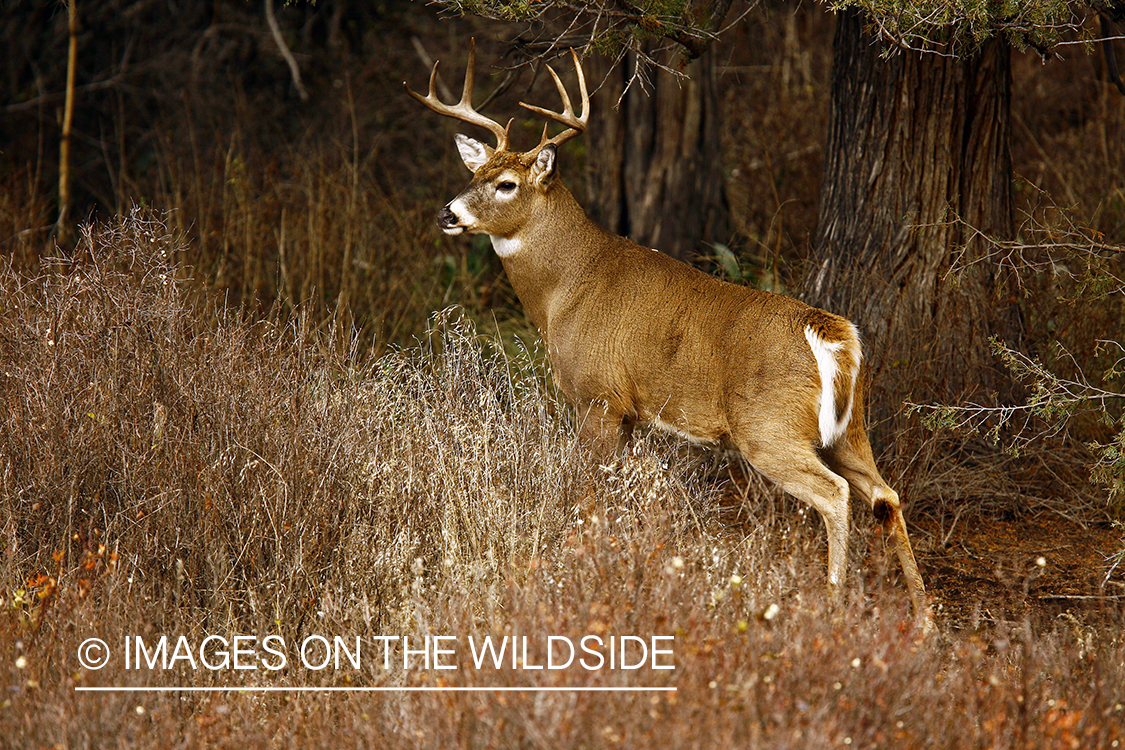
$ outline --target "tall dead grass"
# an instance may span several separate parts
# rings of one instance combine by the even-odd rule
[[[193,238],[186,260],[230,302],[256,314],[278,303],[290,313],[299,308],[309,320],[324,328],[334,322],[342,335],[354,332],[380,351],[425,329],[427,319],[435,303],[473,302],[486,262],[467,268],[445,239],[431,233],[437,201],[418,186],[407,190],[411,198],[405,203],[375,153],[363,154],[335,143],[287,146],[282,154],[267,154],[235,133],[227,144],[201,146],[198,153],[185,154],[170,141],[161,162],[162,180],[155,204],[171,209],[170,220],[179,231]]]
[[[656,440],[644,440],[619,468],[591,466],[534,350],[512,355],[450,311],[416,345],[373,359],[356,343],[342,348],[305,318],[252,320],[226,309],[210,310],[189,294],[182,236],[151,215],[137,214],[85,232],[76,260],[56,263],[34,278],[6,268],[0,279],[0,683],[0,732],[16,747],[166,747],[172,737],[183,747],[589,747],[762,745],[772,747],[1114,747],[1125,735],[1125,645],[1110,606],[1082,621],[1004,622],[969,632],[940,626],[928,640],[915,630],[902,587],[889,578],[878,536],[856,545],[846,607],[830,612],[822,597],[824,544],[819,522],[781,499],[753,490],[737,521],[722,509],[730,490],[700,463]],[[126,636],[202,642],[204,637],[283,637],[290,659],[285,669],[126,668],[121,652]],[[669,636],[675,669],[541,669],[549,636]],[[676,692],[86,693],[74,688],[93,687],[675,687]],[[385,669],[378,637],[410,638],[412,647],[436,635],[452,636],[449,671],[419,664]],[[297,643],[315,636],[362,640],[362,665],[313,669],[296,659]],[[476,668],[467,640],[529,636],[527,662]],[[89,636],[105,640],[114,656],[101,671],[80,666],[76,650]]]

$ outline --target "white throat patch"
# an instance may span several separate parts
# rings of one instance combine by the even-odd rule
[[[519,252],[522,248],[522,242],[517,238],[506,238],[496,235],[490,235],[491,240],[496,254],[501,258],[509,257]]]

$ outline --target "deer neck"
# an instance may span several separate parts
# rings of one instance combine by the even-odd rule
[[[581,278],[583,269],[589,265],[599,246],[599,240],[605,232],[591,221],[566,187],[557,181],[546,193],[544,203],[530,215],[528,221],[511,237],[491,236],[493,245],[518,297],[542,335],[546,335],[551,311],[572,286]]]

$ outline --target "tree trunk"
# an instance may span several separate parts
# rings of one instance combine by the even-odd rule
[[[611,70],[607,58],[595,58],[587,78],[595,85],[605,81],[594,95],[592,121],[586,132],[588,196],[586,209],[593,220],[611,231],[684,260],[711,252],[707,243],[727,241],[724,177],[722,172],[719,111],[714,68],[714,53],[709,49],[683,69],[689,78],[682,82],[665,71],[655,70],[653,90],[644,91],[635,83],[617,103],[637,63],[632,55]],[[677,65],[678,55],[669,57],[668,65]]]
[[[862,14],[849,10],[838,15],[830,122],[814,264],[805,295],[811,303],[844,314],[860,326],[873,379],[873,419],[893,417],[907,394],[918,400],[990,399],[1011,389],[988,345],[991,335],[1011,343],[1019,336],[1019,320],[1014,298],[997,267],[984,257],[989,245],[972,230],[1002,239],[1013,233],[1010,142],[1010,48],[1005,40],[993,39],[967,60],[903,51],[881,58],[882,46],[865,29]],[[961,252],[968,269],[954,278],[947,273]]]

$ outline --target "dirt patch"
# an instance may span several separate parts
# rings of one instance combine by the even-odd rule
[[[1111,557],[1123,547],[1122,531],[1111,526],[1085,526],[1054,514],[1044,513],[1020,518],[977,518],[946,530],[923,518],[912,524],[912,533],[917,539],[919,565],[940,616],[954,626],[975,628],[981,624],[1030,620],[1033,624],[1042,625],[1059,618],[1096,619],[1106,616],[1119,618],[1125,601],[1125,566],[1119,566],[1107,577]]]
[[[1113,559],[1125,546],[1125,531],[1108,523],[1082,523],[1047,510],[1007,516],[969,511],[953,521],[923,512],[908,514],[907,522],[919,567],[939,620],[955,629],[1031,623],[1037,629],[1049,628],[1060,619],[1091,624],[1125,622],[1125,562],[1113,568]],[[852,548],[865,559],[860,563],[873,581],[883,574],[900,575],[883,537],[881,527],[864,507],[853,510]],[[754,473],[736,471],[722,498],[719,512],[721,523],[733,530],[754,525],[760,512],[741,495],[747,481],[753,486],[748,494],[771,497],[770,483]],[[774,512],[800,516],[822,533],[817,515],[796,500],[773,493]]]

